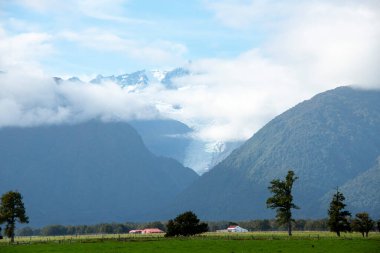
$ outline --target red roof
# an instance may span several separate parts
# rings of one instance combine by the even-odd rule
[[[157,228],[149,228],[145,229],[141,232],[146,234],[151,233],[163,233],[165,232]]]
[[[142,233],[143,230],[130,230],[129,233]]]
[[[237,225],[232,225],[234,226],[230,226],[226,229],[233,229],[237,227]]]

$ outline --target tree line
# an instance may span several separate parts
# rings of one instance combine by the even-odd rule
[[[61,225],[50,225],[39,228],[26,227],[20,228],[15,231],[15,235],[20,236],[47,236],[70,235],[108,234],[120,234],[127,233],[131,230],[150,228],[155,227],[167,232],[167,222],[155,221],[157,222],[143,223],[135,223],[131,222],[121,223],[104,223],[92,225],[74,225],[76,226],[68,225],[67,226]],[[213,221],[205,222],[208,226],[208,231],[213,232],[225,229],[231,225],[238,225],[251,231],[287,231],[287,226],[278,224],[278,222],[274,219],[254,219],[256,220],[242,221]],[[329,231],[328,222],[328,218],[323,219],[295,219],[293,223],[293,227],[295,231]],[[375,226],[372,231],[380,230],[380,221]]]
[[[48,236],[71,235],[107,234],[118,234],[127,233],[131,230],[150,228],[158,228],[166,232],[167,230],[167,222],[159,221],[144,223],[135,223],[131,222],[121,223],[103,223],[92,225],[50,225],[39,228],[27,227],[16,229],[15,234],[17,236]],[[208,231],[213,232],[225,229],[231,225],[238,225],[247,229],[250,231],[283,231],[288,230],[286,226],[278,224],[275,219],[255,219],[257,220],[241,221],[215,221],[205,222],[208,226]],[[326,231],[329,229],[327,225],[327,219],[296,219],[294,222],[294,229],[298,231]]]
[[[46,236],[53,235],[106,234],[126,233],[133,229],[141,229],[154,227],[166,231],[166,236],[174,236],[181,235],[186,236],[211,231],[223,229],[232,224],[237,224],[251,231],[262,231],[287,230],[290,237],[293,229],[300,230],[330,230],[340,236],[341,232],[347,232],[356,231],[367,237],[369,232],[375,229],[375,221],[365,212],[357,213],[353,219],[351,213],[346,209],[345,198],[342,192],[337,188],[327,211],[328,219],[312,220],[295,220],[292,216],[292,209],[301,209],[293,201],[292,189],[294,183],[298,178],[292,170],[289,170],[284,180],[278,179],[272,180],[268,189],[273,195],[266,200],[267,207],[276,210],[276,219],[272,220],[267,219],[236,222],[201,222],[193,212],[189,211],[181,214],[166,223],[162,222],[143,223],[139,224],[135,223],[118,223],[74,226],[52,225],[41,228],[34,229],[29,227],[25,227],[17,230],[17,235],[24,236],[42,235]],[[16,229],[16,222],[21,223],[28,223],[29,219],[26,213],[21,193],[14,191],[10,191],[2,195],[0,205],[0,225],[5,223],[5,229],[4,233],[13,243]],[[380,219],[376,224],[380,232]],[[0,226],[0,239],[2,239],[2,229]]]
[[[131,230],[139,229],[152,228],[152,227],[162,229],[160,230],[166,231],[166,226],[164,223],[157,221],[158,222],[140,223],[134,223],[130,222],[122,223],[104,223],[92,225],[66,225],[68,226],[60,225],[50,225],[39,228],[26,227],[18,229],[17,228],[16,235],[21,236],[47,236],[70,235],[78,235],[101,234],[120,234],[127,233]]]

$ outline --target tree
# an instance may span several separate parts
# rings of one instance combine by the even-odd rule
[[[306,220],[302,219],[298,219],[300,220],[296,220],[295,223],[295,229],[297,229],[299,231],[305,230]]]
[[[200,221],[194,213],[190,211],[178,215],[174,220],[169,220],[167,226],[167,232],[164,237],[169,237],[181,235],[184,236],[189,236],[209,231],[208,230],[208,225],[205,223],[199,223]]]
[[[51,236],[66,235],[67,233],[67,228],[65,226],[59,225],[48,225],[50,226],[46,226],[41,229],[41,234],[45,236]]]
[[[272,185],[267,188],[273,193],[273,196],[268,198],[266,202],[268,208],[276,209],[276,220],[279,225],[287,225],[288,229],[288,235],[291,236],[292,234],[292,220],[293,222],[291,209],[300,209],[293,202],[292,190],[293,184],[297,178],[292,170],[289,170],[285,179],[285,181],[278,179],[273,180],[269,183]]]
[[[231,226],[238,226],[239,224],[235,222],[230,222],[232,221],[228,222],[228,227]]]
[[[364,236],[368,237],[368,235],[369,231],[373,229],[375,224],[375,222],[369,217],[368,213],[364,212],[362,213],[358,213],[357,212],[356,217],[352,222],[352,228],[353,230],[361,233],[364,238]]]
[[[19,229],[17,234],[20,236],[33,236],[34,234],[34,232],[32,228],[30,227],[25,227],[21,229]]]
[[[25,213],[24,203],[22,201],[22,195],[18,192],[10,191],[2,195],[1,199],[0,208],[0,224],[6,223],[5,232],[7,237],[11,238],[11,242],[14,242],[15,230],[15,224],[18,220],[19,223],[28,223],[29,219]]]
[[[345,198],[341,192],[337,189],[337,191],[334,195],[332,200],[330,204],[330,207],[328,211],[329,218],[328,221],[328,225],[331,231],[336,233],[338,237],[340,236],[340,232],[346,232],[351,230],[348,218],[351,216],[350,212],[345,210],[342,209],[344,209],[346,205],[343,201],[345,200]]]

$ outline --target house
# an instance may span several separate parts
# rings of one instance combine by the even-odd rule
[[[130,230],[129,233],[132,234],[141,234],[143,230]]]
[[[234,225],[233,226],[229,226],[227,229],[228,232],[248,232],[248,230],[240,227],[241,226]]]
[[[142,234],[146,234],[161,233],[165,233],[165,232],[157,228],[147,228],[143,230],[142,229]]]

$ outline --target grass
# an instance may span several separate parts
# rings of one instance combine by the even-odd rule
[[[18,244],[10,245],[5,242],[0,243],[0,253],[17,252],[95,252],[116,253],[120,252],[169,253],[176,252],[187,253],[185,252],[194,253],[212,252],[219,253],[252,253],[256,252],[265,253],[289,253],[306,252],[320,253],[324,252],[345,253],[376,253],[380,252],[380,234],[371,233],[369,238],[363,238],[358,234],[348,234],[344,237],[338,238],[332,234],[323,232],[319,233],[295,233],[293,237],[289,238],[285,233],[272,233],[255,232],[257,233],[233,234],[222,234],[208,233],[204,235],[188,238],[163,238],[162,236],[132,235],[85,236],[74,239],[70,237],[59,237],[17,238]]]

